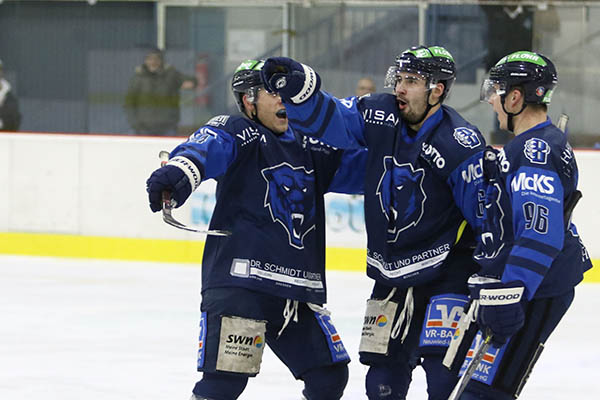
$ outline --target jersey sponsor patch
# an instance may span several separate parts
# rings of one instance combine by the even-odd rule
[[[359,348],[359,352],[367,352],[381,354],[387,354],[394,319],[398,305],[398,303],[391,301],[368,299],[367,304]]]
[[[511,339],[507,343],[500,348],[498,348],[493,345],[490,347],[477,367],[471,379],[473,379],[488,385],[491,385],[496,374],[506,348]],[[459,373],[461,377],[470,363],[477,348],[479,347],[483,340],[481,331],[478,331],[468,351]]]
[[[481,145],[481,142],[476,132],[470,128],[464,127],[459,127],[454,129],[453,137],[463,147],[472,149],[477,147]]]
[[[265,343],[266,321],[261,321],[238,317],[222,316],[221,321],[221,327],[216,369],[222,371],[251,374],[256,374],[259,372]]]
[[[363,118],[366,123],[377,125],[384,125],[390,127],[395,127],[400,122],[400,118],[393,113],[378,109],[367,108],[363,112]]]
[[[281,224],[287,233],[290,246],[300,250],[304,248],[304,237],[315,228],[315,206],[313,196],[315,188],[315,178],[313,169],[309,171],[302,167],[294,167],[287,163],[281,163],[279,165],[261,170],[261,174],[267,183],[264,206],[268,207],[273,221]]]
[[[204,366],[205,356],[206,331],[207,327],[207,317],[206,312],[201,312],[200,324],[199,339],[198,357],[197,362],[197,368],[199,369]]]
[[[333,362],[337,362],[349,360],[350,358],[341,339],[341,338],[336,329],[332,323],[330,316],[320,312],[315,312],[315,316],[325,336]]]
[[[229,115],[220,115],[212,118],[205,124],[217,127],[225,125],[230,117]]]
[[[542,164],[542,165],[547,163],[548,154],[551,152],[550,147],[547,142],[541,139],[537,138],[531,138],[526,141],[524,145],[524,154],[532,163],[537,164]]]
[[[520,172],[511,179],[511,188],[513,192],[528,191],[532,191],[544,194],[554,194],[555,190],[554,185],[554,177],[545,175],[541,173],[533,173],[529,171]]]
[[[384,171],[380,179],[376,192],[379,198],[382,211],[390,223],[388,225],[388,242],[396,242],[400,233],[401,232],[417,225],[424,213],[425,207],[425,202],[427,198],[423,187],[423,183],[425,175],[424,169],[414,169],[411,164],[398,164],[392,156],[384,157]]]
[[[468,302],[468,296],[456,294],[445,294],[432,297],[428,305],[421,333],[419,346],[441,346],[445,347],[449,346],[460,319],[463,314],[464,307]]]
[[[266,280],[274,282],[279,286],[288,287],[299,287],[310,288],[316,290],[323,290],[324,287],[322,273],[307,271],[299,266],[289,266],[276,264],[266,261],[254,259],[247,259],[233,258],[230,270],[230,275],[239,278],[251,278],[259,281]]]

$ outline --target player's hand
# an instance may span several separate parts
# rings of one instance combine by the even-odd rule
[[[507,340],[521,329],[525,322],[524,306],[526,301],[523,282],[518,281],[506,283],[499,282],[493,283],[489,283],[478,285],[469,285],[472,298],[479,299],[479,307],[477,315],[477,322],[482,332],[484,332],[489,328],[493,333],[493,343],[497,348],[506,343]]]
[[[150,207],[153,212],[161,211],[162,207],[162,192],[168,192],[171,194],[171,198],[175,201],[175,207],[180,207],[200,184],[201,178],[198,168],[188,159],[184,157],[175,157],[166,164],[153,172],[146,182],[146,190],[149,196]]]
[[[279,94],[284,102],[299,104],[304,102],[320,89],[320,78],[316,72],[308,66],[297,62],[290,58],[282,57],[274,57],[266,60],[261,70],[261,76],[267,90]]]

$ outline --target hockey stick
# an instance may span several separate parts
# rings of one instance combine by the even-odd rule
[[[183,230],[216,236],[230,236],[232,232],[223,230],[199,230],[188,226],[176,220],[172,215],[172,209],[176,206],[176,202],[171,197],[171,193],[167,191],[162,191],[162,214],[164,222],[170,225]],[[168,161],[169,153],[166,151],[160,151],[159,156],[161,162],[161,166],[164,166]]]
[[[559,119],[556,126],[564,133],[566,134],[567,132],[566,130],[569,119],[569,117],[568,115],[563,113],[559,118]]]
[[[472,359],[461,378],[460,378],[450,395],[448,400],[458,400],[464,391],[474,373],[491,345],[492,340],[493,336],[491,330],[488,329],[486,332],[484,341],[480,344],[478,348],[474,354]]]

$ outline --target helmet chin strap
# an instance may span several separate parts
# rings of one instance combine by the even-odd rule
[[[507,130],[514,133],[514,126],[513,117],[514,117],[522,113],[525,108],[526,108],[527,104],[523,102],[523,105],[520,111],[516,113],[511,113],[506,110],[505,103],[506,95],[505,95],[501,97],[501,103],[503,111],[507,114]]]
[[[431,89],[427,89],[427,105],[425,110],[421,117],[415,122],[410,124],[413,125],[417,125],[421,123],[425,118],[428,114],[431,109],[441,103],[438,99],[438,102],[432,105],[429,102],[430,95],[431,93]]]

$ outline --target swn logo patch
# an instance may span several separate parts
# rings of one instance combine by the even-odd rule
[[[289,243],[293,248],[304,249],[303,239],[308,232],[315,228],[314,189],[315,184],[314,171],[308,171],[303,167],[295,168],[285,162],[274,167],[263,169],[261,172],[267,183],[264,206],[269,208],[273,222],[279,222],[285,229],[289,238]]]
[[[226,341],[227,343],[238,344],[249,346],[254,346],[258,348],[262,347],[263,343],[263,339],[258,335],[254,337],[250,336],[246,336],[229,334]]]
[[[398,238],[399,233],[409,228],[417,225],[423,215],[425,202],[427,197],[423,188],[423,183],[425,172],[423,169],[414,170],[412,164],[397,164],[393,157],[384,157],[384,171],[377,188],[377,194],[379,197],[382,210],[389,222],[388,227],[388,242],[395,242]]]
[[[383,327],[387,325],[388,321],[387,317],[385,315],[381,314],[377,316],[374,315],[370,316],[365,316],[364,319],[364,325],[375,325],[379,327]]]

